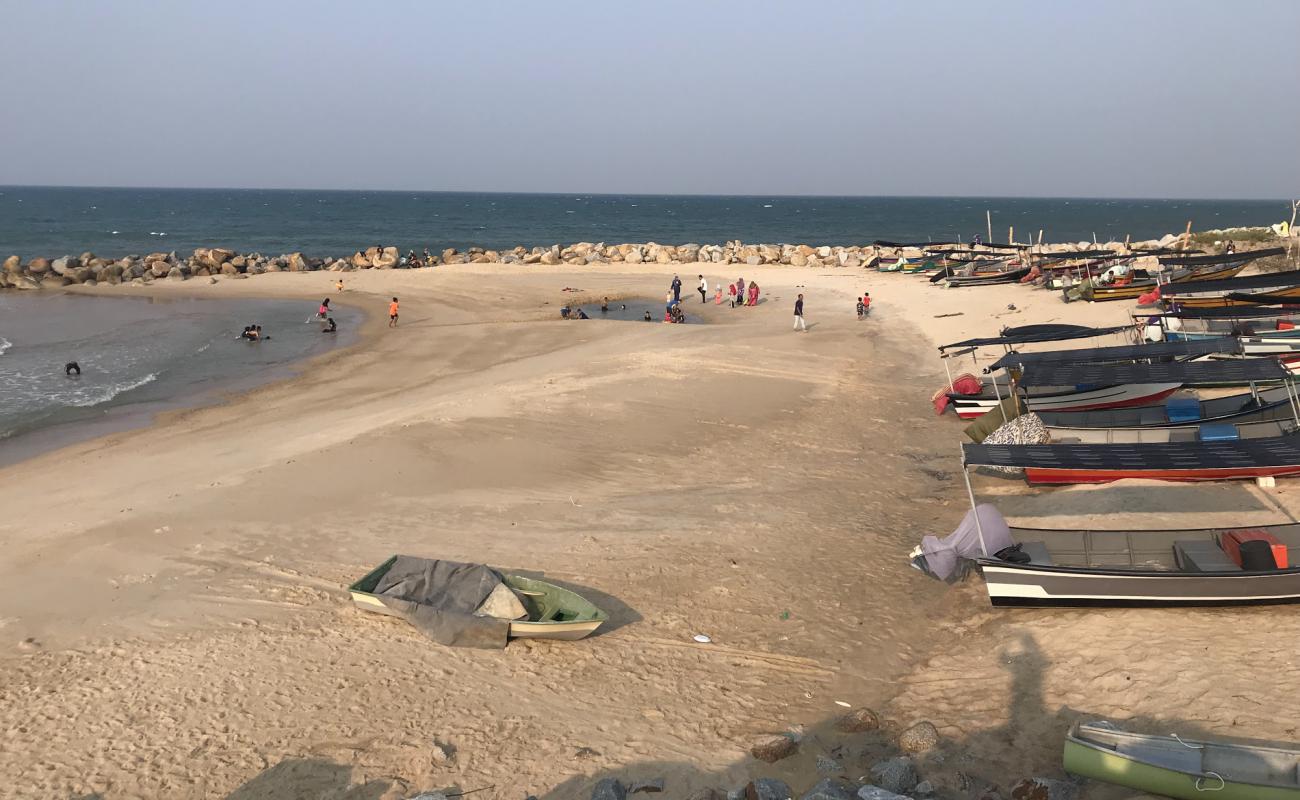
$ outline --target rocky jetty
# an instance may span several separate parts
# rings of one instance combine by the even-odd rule
[[[196,248],[190,256],[160,252],[107,259],[86,251],[79,256],[33,257],[26,261],[16,254],[6,258],[0,271],[0,289],[56,288],[70,285],[123,284],[146,284],[156,280],[182,281],[193,278],[222,277],[240,278],[270,272],[347,271],[435,266],[442,264],[594,265],[607,264],[678,264],[816,267],[872,267],[885,255],[919,256],[921,251],[868,245],[747,244],[737,240],[719,244],[683,244],[583,242],[496,250],[473,247],[463,251],[452,248],[412,260],[404,259],[395,246],[375,246],[344,256],[309,256],[299,252],[270,256],[257,253],[242,254],[227,248]],[[1136,249],[1174,246],[1180,239],[1171,234],[1156,240],[1129,243],[1113,242],[1082,242],[1034,246],[1035,253],[1060,253],[1104,249],[1120,252]]]

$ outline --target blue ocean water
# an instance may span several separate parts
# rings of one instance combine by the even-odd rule
[[[1003,242],[1012,225],[1020,242],[1042,230],[1046,242],[1151,238],[1182,231],[1189,219],[1196,230],[1275,223],[1290,216],[1290,205],[1284,200],[1213,200],[867,197],[787,197],[504,194],[353,191],[228,190],[0,187],[0,255],[53,256],[89,251],[108,256],[220,246],[272,255],[299,250],[313,256],[340,255],[380,243],[409,249],[481,246],[494,249],[583,241],[684,243],[719,243],[729,240],[840,245],[863,244],[878,238],[900,241],[941,241],[986,236],[986,210],[992,213],[994,239]]]

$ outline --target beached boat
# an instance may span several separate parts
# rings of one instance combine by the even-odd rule
[[[596,630],[608,619],[607,613],[574,592],[547,582],[519,575],[502,574],[501,579],[512,591],[522,604],[527,614],[526,618],[509,620],[509,638],[538,638],[568,640],[582,639]],[[358,609],[394,616],[401,616],[375,590],[399,557],[394,556],[348,587],[351,597]]]
[[[1182,482],[1243,479],[1300,475],[1300,434],[1257,439],[1177,441],[1158,443],[1095,444],[962,445],[964,465],[1023,469],[1026,481],[1032,484],[1062,484],[1105,483],[1128,478],[1139,478]]]
[[[1240,440],[1245,439],[1260,439],[1280,436],[1295,432],[1300,428],[1293,419],[1277,420],[1236,424],[1228,423],[1221,424],[1126,428],[1073,428],[1045,426],[1053,444],[1121,444],[1206,441],[1220,439]]]
[[[1039,414],[1044,424],[1050,428],[1126,428],[1198,426],[1210,423],[1229,423],[1236,424],[1287,419],[1294,415],[1289,390],[1285,387],[1274,387],[1254,392],[1248,392],[1204,400],[1172,399],[1160,405],[1075,412],[1043,412]]]
[[[1182,309],[1230,307],[1236,305],[1250,305],[1250,298],[1257,295],[1272,305],[1284,300],[1300,298],[1300,269],[1217,280],[1199,280],[1168,285],[1161,288],[1161,302],[1168,308]]]
[[[1017,283],[1029,273],[1031,268],[1027,267],[1020,268],[998,273],[985,274],[977,273],[973,275],[955,275],[947,278],[946,283],[949,288]]]
[[[1134,269],[1125,277],[1113,283],[1101,283],[1087,280],[1065,291],[1064,299],[1068,302],[1075,300],[1084,300],[1090,302],[1102,302],[1137,298],[1161,285],[1232,278],[1242,271],[1248,262],[1242,262],[1206,267],[1193,267],[1176,271],[1163,283],[1145,270]]]
[[[1059,389],[1029,396],[1026,400],[1028,409],[1037,413],[1098,410],[1122,408],[1130,406],[1146,406],[1157,403],[1182,387],[1181,383],[1153,383],[1111,385],[1081,390],[1075,387]],[[1007,389],[986,384],[981,394],[969,395],[948,392],[950,404],[961,419],[974,419],[997,407],[1008,395]]]
[[[947,537],[925,536],[909,556],[912,566],[933,577],[950,582],[959,578],[972,566],[982,574],[991,604],[996,607],[1143,607],[1264,605],[1300,602],[1300,567],[1291,567],[1300,551],[1300,524],[1242,528],[1183,530],[1068,530],[1010,527],[995,507],[983,503],[970,510],[957,529]]]
[[[1191,739],[1172,734],[1167,736],[1141,734],[1121,730],[1107,723],[1090,722],[1073,724],[1065,740],[1063,758],[1065,770],[1071,774],[1179,800],[1195,800],[1210,797],[1226,800],[1300,800],[1300,746],[1286,743],[1238,740],[1214,741]]]

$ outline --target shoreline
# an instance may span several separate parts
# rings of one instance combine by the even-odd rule
[[[121,435],[163,424],[177,415],[233,402],[255,393],[262,387],[294,380],[303,370],[314,368],[317,362],[325,362],[334,354],[360,345],[372,312],[362,305],[340,302],[358,315],[358,329],[346,332],[328,351],[291,359],[235,378],[208,379],[204,385],[184,389],[163,399],[120,403],[103,408],[100,417],[43,425],[0,439],[0,469],[17,465],[80,444],[112,439]],[[132,294],[129,299],[179,299],[210,300],[223,298],[203,297],[197,292],[191,294],[146,292]],[[54,290],[61,294],[120,298],[124,295],[106,293],[95,295],[70,288]],[[252,299],[288,300],[282,297],[257,297]]]

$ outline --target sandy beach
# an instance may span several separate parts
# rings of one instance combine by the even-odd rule
[[[833,751],[855,779],[890,749],[898,730],[929,719],[942,738],[923,770],[941,797],[966,797],[1034,774],[1061,778],[1061,736],[1075,719],[1105,717],[1147,731],[1296,740],[1300,667],[1290,645],[1300,627],[1295,606],[1242,610],[994,611],[976,579],[950,589],[909,568],[905,555],[924,533],[948,533],[969,507],[957,457],[962,425],[928,402],[945,377],[935,345],[1028,323],[1123,324],[1133,303],[1063,304],[1058,293],[1013,286],[941,290],[920,277],[851,269],[700,265],[681,269],[684,301],[702,324],[560,320],[563,303],[608,298],[657,309],[675,267],[629,263],[593,268],[493,265],[347,273],[341,295],[330,272],[276,273],[245,279],[77,289],[79,293],[301,298],[308,309],[324,295],[369,312],[359,344],[312,361],[299,376],[206,408],[167,414],[151,427],[80,443],[0,470],[0,725],[0,794],[13,797],[404,798],[429,789],[478,790],[474,798],[586,798],[597,778],[666,779],[668,799],[772,775],[804,790],[818,780],[815,753]],[[612,615],[600,634],[580,642],[515,642],[502,652],[442,648],[400,621],[356,611],[344,587],[395,553],[480,562],[538,575],[578,590]],[[1249,484],[1167,485],[1124,482],[1097,488],[1031,489],[1019,481],[979,477],[975,488],[1014,520],[1054,527],[1190,527],[1294,521],[1300,498],[1289,479],[1266,491]],[[710,281],[759,280],[764,299],[756,309],[698,303],[697,272]],[[801,731],[808,747],[771,766],[746,753],[759,735]],[[867,737],[834,731],[845,705],[879,711],[885,729]],[[793,298],[803,292],[810,331],[791,331]],[[1135,793],[1090,783],[1083,797],[1120,800]],[[401,297],[401,326],[389,330],[384,313],[390,296]],[[865,289],[874,300],[868,320],[856,319],[853,299]]]

